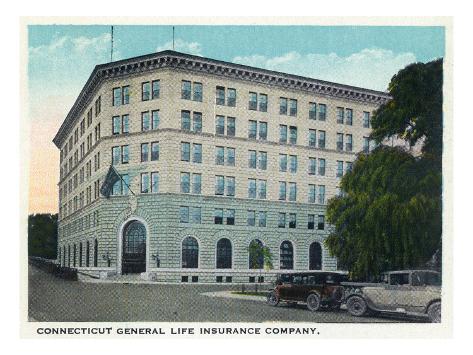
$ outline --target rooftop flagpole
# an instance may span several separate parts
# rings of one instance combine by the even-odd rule
[[[113,60],[113,41],[114,29],[112,24],[111,29],[111,47],[110,62],[114,61]]]
[[[174,52],[175,49],[175,28],[173,25],[172,30],[172,48]]]

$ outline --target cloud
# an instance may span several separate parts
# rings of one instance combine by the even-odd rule
[[[202,47],[200,43],[196,42],[187,42],[179,38],[175,40],[175,46],[174,46],[176,51],[184,52],[190,54],[201,56],[202,56]],[[168,50],[172,49],[172,41],[169,41],[164,44],[156,48],[157,53],[158,51]]]
[[[392,76],[407,65],[416,61],[416,56],[412,53],[408,52],[404,53],[395,53],[390,50],[379,48],[367,48],[358,52],[344,57],[340,56],[335,53],[323,54],[319,54],[313,53],[303,54],[293,51],[274,57],[269,57],[262,55],[240,56],[235,57],[232,61],[236,63],[242,64],[295,74],[330,81],[379,90],[385,91]]]

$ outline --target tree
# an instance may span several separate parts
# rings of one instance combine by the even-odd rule
[[[58,214],[34,214],[28,216],[28,256],[37,256],[55,260],[57,256],[57,224]]]
[[[423,267],[441,247],[442,219],[442,179],[441,168],[442,146],[442,59],[425,64],[417,63],[408,66],[392,78],[389,88],[392,100],[383,105],[374,113],[372,121],[373,131],[371,137],[379,143],[390,137],[399,136],[413,145],[417,143],[422,144],[421,157],[416,157],[399,147],[380,146],[369,154],[359,154],[353,166],[353,170],[342,178],[341,185],[342,195],[329,201],[327,213],[328,221],[335,226],[325,243],[331,254],[337,257],[341,268],[349,270],[354,278],[372,279],[384,271],[406,268]]]

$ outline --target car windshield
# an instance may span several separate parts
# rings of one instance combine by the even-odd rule
[[[440,274],[435,272],[414,272],[412,275],[412,285],[415,286],[439,286],[441,285],[441,281]]]

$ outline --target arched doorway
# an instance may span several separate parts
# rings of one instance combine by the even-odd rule
[[[232,246],[230,240],[226,238],[221,238],[217,243],[217,248],[216,265],[217,269],[228,269],[232,268]]]
[[[294,267],[294,253],[293,246],[291,242],[286,240],[281,243],[280,248],[280,269],[293,269]]]
[[[141,222],[135,221],[131,221],[125,228],[123,234],[123,241],[122,274],[139,273],[146,271],[146,228]]]
[[[322,268],[322,249],[320,243],[316,242],[314,242],[310,245],[309,250],[309,270],[321,270]]]

